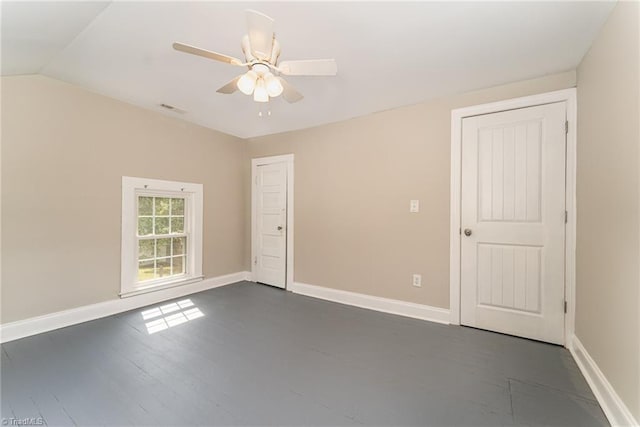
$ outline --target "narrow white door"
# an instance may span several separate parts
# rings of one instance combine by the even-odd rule
[[[286,260],[287,188],[287,163],[276,163],[275,164],[261,165],[257,166],[256,183],[256,234],[257,238],[254,281],[282,288],[286,286]]]
[[[462,148],[461,290],[461,324],[559,344],[564,344],[565,186],[566,107],[563,102],[467,118],[463,119]]]

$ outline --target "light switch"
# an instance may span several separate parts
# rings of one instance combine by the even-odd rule
[[[411,213],[415,213],[419,212],[419,200],[411,200],[410,203],[410,211]]]

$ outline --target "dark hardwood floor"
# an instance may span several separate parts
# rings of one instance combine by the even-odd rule
[[[46,425],[408,425],[449,426],[550,425],[575,426],[607,425],[604,415],[566,348],[474,329],[436,324],[352,307],[305,297],[265,286],[244,282],[195,294],[169,302],[3,344],[1,364],[2,418],[43,420]]]

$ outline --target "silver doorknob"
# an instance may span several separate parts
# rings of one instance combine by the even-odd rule
[[[277,229],[279,231],[280,231],[284,228],[282,226],[278,226]]]
[[[468,228],[464,230],[465,237],[466,236],[471,236],[472,234],[472,230]]]

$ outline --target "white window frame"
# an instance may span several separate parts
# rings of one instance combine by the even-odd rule
[[[122,176],[122,228],[121,251],[121,290],[119,294],[122,298],[196,282],[203,279],[202,268],[203,208],[203,185],[199,184]],[[137,234],[138,204],[139,195],[145,196],[164,197],[183,197],[185,201],[185,209],[184,216],[185,230],[189,235],[186,246],[186,255],[185,274],[137,283],[138,265],[138,238]]]

